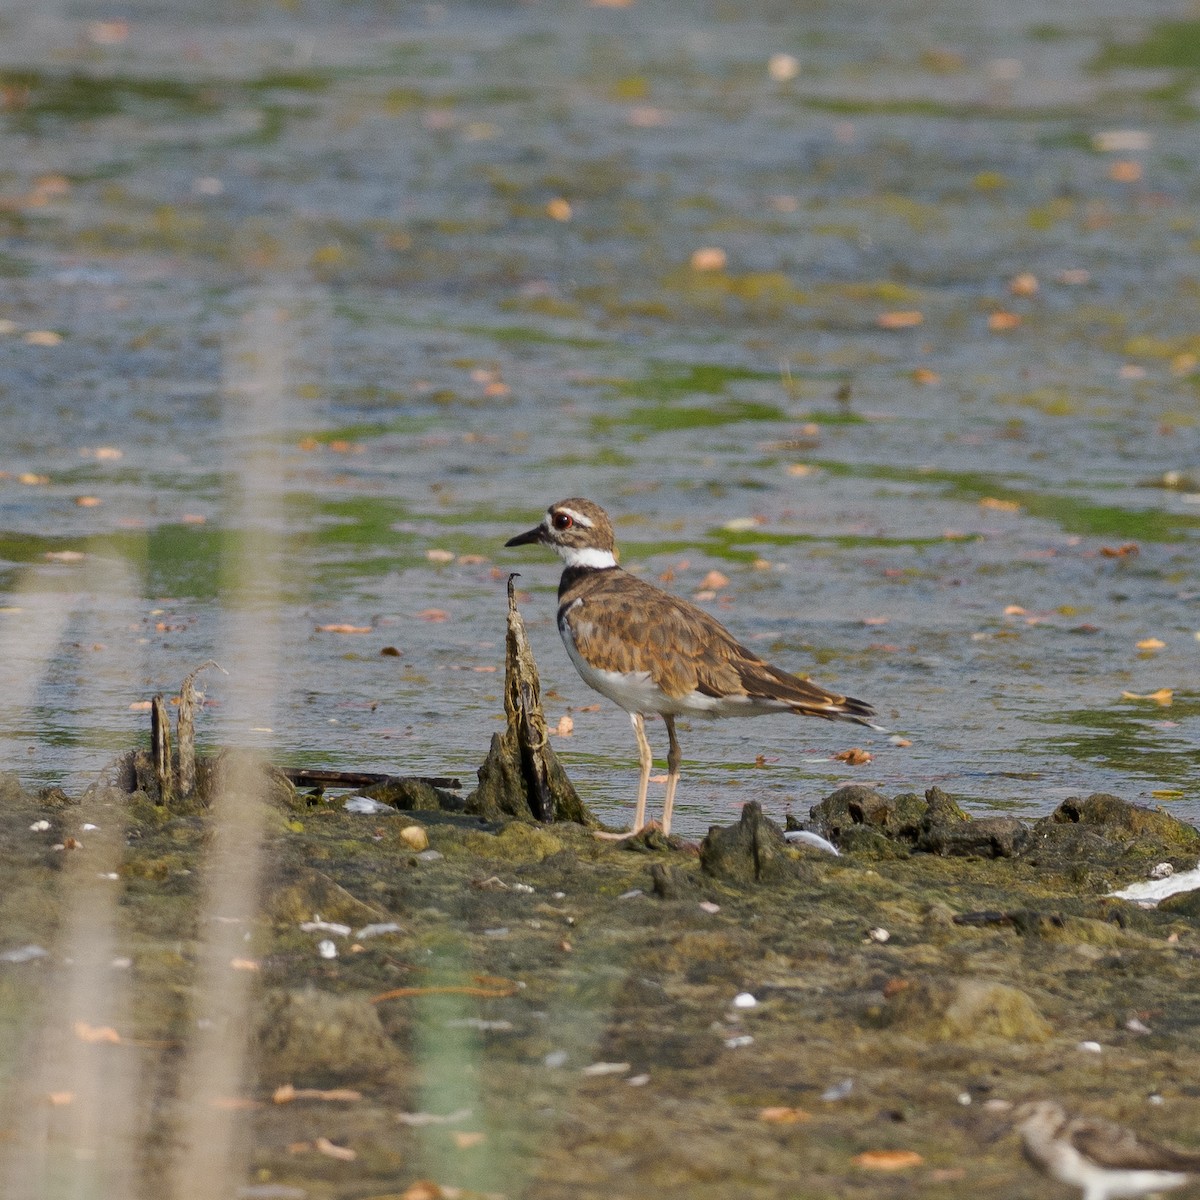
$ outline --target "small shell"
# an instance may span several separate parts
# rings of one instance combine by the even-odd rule
[[[416,852],[425,851],[429,845],[428,835],[424,828],[418,825],[411,825],[402,829],[399,834],[400,841],[410,849]]]

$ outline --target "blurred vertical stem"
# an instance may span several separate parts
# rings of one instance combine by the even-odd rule
[[[244,1097],[254,1009],[253,936],[259,913],[263,827],[266,810],[255,760],[237,755],[212,801],[210,816],[212,833],[199,920],[200,952],[191,1039],[179,1085],[180,1134],[171,1191],[176,1200],[222,1200],[237,1192],[245,1173],[245,1121],[237,1106]],[[218,650],[231,669],[227,707],[230,728],[247,742],[270,730],[279,702],[281,655],[280,603],[282,590],[284,473],[277,432],[288,427],[293,398],[288,369],[289,293],[251,295],[226,352],[223,441],[227,481],[221,572],[222,632]]]

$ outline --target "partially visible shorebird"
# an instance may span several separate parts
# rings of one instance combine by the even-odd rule
[[[1119,1197],[1136,1197],[1182,1187],[1200,1175],[1200,1154],[1167,1147],[1141,1138],[1130,1129],[1101,1118],[1069,1115],[1061,1105],[1048,1099],[1021,1103],[1013,1112],[1014,1128],[1022,1137],[1024,1155],[1035,1168],[1059,1181],[1082,1189],[1082,1200],[1115,1200]]]
[[[558,628],[569,656],[585,682],[629,713],[638,744],[640,773],[633,832],[645,826],[647,787],[653,758],[644,727],[645,714],[661,714],[669,734],[668,775],[661,827],[668,834],[681,762],[674,718],[752,716],[784,711],[873,727],[874,709],[865,702],[835,693],[776,668],[744,646],[707,612],[619,568],[612,525],[603,509],[587,499],[571,498],[551,505],[539,525],[506,541],[508,547],[536,543],[552,547],[566,563],[559,586]]]

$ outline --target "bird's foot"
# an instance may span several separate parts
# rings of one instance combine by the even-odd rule
[[[607,831],[593,831],[593,837],[599,840],[621,842],[662,832],[661,823],[657,820],[652,820],[637,829],[625,832]]]

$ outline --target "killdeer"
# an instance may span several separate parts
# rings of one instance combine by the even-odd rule
[[[1200,1174],[1200,1153],[1189,1153],[1141,1139],[1133,1131],[1103,1119],[1069,1115],[1060,1104],[1048,1099],[1023,1103],[1014,1110],[1014,1127],[1022,1138],[1025,1156],[1035,1168],[1059,1181],[1082,1189],[1082,1200],[1114,1200],[1118,1197],[1135,1197],[1181,1187]]]
[[[653,759],[643,723],[646,714],[661,714],[669,736],[668,775],[662,820],[663,833],[669,832],[681,760],[675,718],[753,716],[784,711],[871,726],[874,709],[862,701],[833,693],[774,667],[735,640],[723,626],[703,610],[619,568],[611,520],[600,506],[583,498],[573,498],[551,505],[539,525],[506,541],[508,547],[537,543],[552,547],[566,563],[558,589],[558,627],[568,654],[585,682],[629,713],[638,744],[640,773],[633,832],[645,825],[647,787]]]

